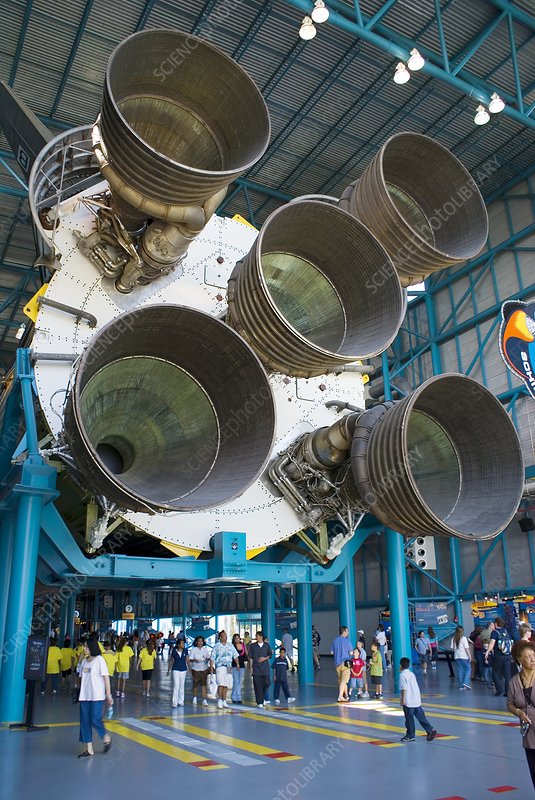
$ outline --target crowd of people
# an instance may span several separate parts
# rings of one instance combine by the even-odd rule
[[[189,673],[192,678],[192,704],[206,706],[210,697],[216,699],[219,710],[229,708],[229,702],[242,705],[242,688],[246,670],[250,672],[257,707],[261,709],[270,704],[280,705],[282,696],[287,705],[295,702],[288,685],[288,673],[296,670],[293,658],[293,638],[286,627],[283,632],[281,645],[275,655],[262,630],[258,630],[253,641],[247,631],[243,639],[237,632],[229,642],[226,631],[220,631],[213,649],[208,647],[203,636],[198,635],[188,649],[184,635],[168,636],[167,675],[172,677],[171,707],[184,706],[186,678]],[[60,649],[53,638],[49,643],[46,677],[41,686],[41,694],[45,693],[50,679],[53,695],[61,688],[71,691],[73,700],[80,704],[80,741],[84,747],[79,758],[88,758],[94,755],[92,736],[93,729],[103,740],[105,753],[111,746],[111,738],[105,729],[102,718],[104,701],[108,704],[109,714],[113,713],[113,690],[117,699],[125,698],[127,682],[133,669],[141,670],[142,684],[141,695],[149,699],[155,662],[163,650],[158,637],[121,636],[113,643],[109,639],[101,643],[97,632],[82,638],[75,648],[67,638]],[[272,700],[270,697],[271,676],[273,680]]]

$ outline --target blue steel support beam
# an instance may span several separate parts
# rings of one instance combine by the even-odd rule
[[[4,507],[0,509],[1,516],[0,527],[0,653],[3,652],[4,638],[6,629],[5,624],[9,593],[12,558],[15,530],[14,531],[15,517],[12,509]],[[0,658],[0,681],[3,659]]]
[[[434,0],[435,13],[435,17],[437,24],[437,33],[438,31],[440,45],[444,70],[449,74],[451,72],[443,25],[440,0]]]
[[[76,607],[76,593],[73,591],[71,591],[68,598],[67,604],[67,618],[66,633],[70,639],[73,644],[75,637],[75,623],[74,618]]]
[[[364,40],[384,51],[390,55],[407,63],[410,56],[410,48],[405,44],[399,44],[400,37],[392,30],[390,38],[374,32],[343,16],[350,11],[347,6],[338,0],[330,0],[330,14],[329,21],[344,31]],[[444,69],[436,65],[428,58],[425,63],[422,71],[435,78],[447,84],[466,95],[486,105],[489,105],[492,86],[482,88],[464,78],[450,74]],[[506,105],[502,113],[527,127],[535,129],[535,120],[528,117],[521,111]],[[287,0],[288,3],[307,15],[310,10],[310,0]],[[437,60],[441,57],[434,54]],[[340,9],[339,13],[333,9]],[[501,91],[502,97],[505,92]]]
[[[494,32],[501,22],[505,19],[506,13],[504,12],[495,17],[474,39],[455,59],[455,65],[451,71],[453,75],[456,75],[472,57],[492,33]]]
[[[514,19],[530,29],[535,30],[535,17],[507,0],[489,0],[493,5],[502,11],[504,11]]]
[[[273,651],[275,652],[275,639],[276,635],[275,616],[275,600],[274,585],[269,583],[262,583],[261,588],[261,620],[263,632],[267,639]]]
[[[68,622],[68,597],[66,598],[62,598],[60,605],[60,616],[59,635],[59,639],[58,646],[61,648],[66,637]]]
[[[462,588],[461,590],[462,573],[460,547],[459,539],[455,538],[451,538],[449,544],[452,575],[453,594],[455,598],[454,602],[455,610],[459,625],[463,625],[463,612],[461,600]]]
[[[24,15],[21,25],[17,46],[12,65],[8,82],[9,86],[13,87],[15,81],[19,63],[22,53],[23,46],[32,11],[33,4],[33,0],[26,0]]]
[[[354,567],[353,562],[349,562],[342,572],[341,577],[341,582],[338,587],[339,607],[339,625],[348,627],[351,641],[355,644],[357,636],[356,605]]]
[[[402,534],[390,529],[385,530],[388,571],[388,579],[390,618],[392,633],[393,663],[394,683],[396,692],[399,688],[399,675],[398,668],[400,658],[404,657],[411,658],[410,628],[408,610],[408,601],[404,549],[404,540]]]
[[[297,613],[298,655],[298,679],[300,684],[310,684],[314,682],[312,637],[312,616],[311,585],[298,583],[296,587]]]
[[[84,32],[91,12],[94,0],[86,0],[86,4],[80,21],[77,30],[76,34],[56,95],[51,109],[50,116],[53,117],[57,110],[61,101],[64,89],[66,84]]]

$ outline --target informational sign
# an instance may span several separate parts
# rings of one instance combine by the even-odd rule
[[[535,301],[527,303],[520,301],[507,301],[502,306],[501,312],[503,321],[501,325],[499,338],[501,355],[508,368],[525,383],[530,394],[535,400]]]
[[[24,674],[23,679],[33,681],[41,681],[45,679],[47,662],[49,641],[48,637],[31,636],[28,638]]]
[[[123,612],[122,615],[122,619],[125,620],[134,620],[135,618],[135,614],[133,613]]]

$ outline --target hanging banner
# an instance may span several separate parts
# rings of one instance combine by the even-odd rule
[[[501,355],[507,366],[516,376],[521,378],[525,383],[531,396],[535,399],[535,301],[527,303],[520,301],[506,301],[501,307],[502,321],[499,339]]]

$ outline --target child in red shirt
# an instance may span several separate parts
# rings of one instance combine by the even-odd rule
[[[364,690],[364,678],[365,662],[360,657],[360,652],[357,647],[353,652],[353,658],[349,660],[348,664],[351,671],[351,675],[348,687],[349,691],[349,699],[351,699],[351,693],[353,689],[357,688],[357,700],[362,697]]]

